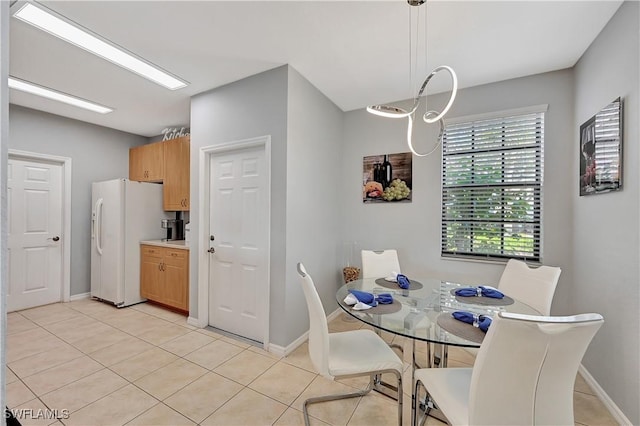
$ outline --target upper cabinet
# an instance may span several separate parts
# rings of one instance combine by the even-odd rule
[[[164,143],[165,173],[163,192],[164,210],[169,211],[188,211],[190,207],[189,197],[190,193],[190,137],[186,136],[162,142]]]
[[[158,142],[135,147],[130,149],[129,158],[129,180],[149,182],[162,182],[165,174],[165,158],[163,142]]]
[[[163,205],[165,211],[189,211],[190,207],[190,136],[186,136],[178,138],[144,145],[130,149],[129,166],[129,180],[163,183]]]

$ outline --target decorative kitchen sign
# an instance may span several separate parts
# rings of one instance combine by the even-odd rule
[[[407,202],[411,202],[412,198],[412,156],[410,152],[401,153],[367,156],[363,158],[363,181],[362,198],[364,203]]]
[[[579,152],[580,166],[580,196],[620,190],[622,185],[622,99],[617,98],[580,126],[580,148]]]
[[[181,137],[190,135],[190,128],[186,127],[168,127],[163,129],[161,133],[163,136],[162,142],[163,141],[174,139]]]

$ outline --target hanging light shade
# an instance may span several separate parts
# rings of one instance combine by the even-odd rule
[[[409,112],[401,108],[392,106],[382,105],[373,105],[367,107],[367,111],[375,115],[376,115],[388,118],[404,118],[412,114],[416,110],[409,111]]]
[[[419,156],[427,156],[434,152],[440,146],[444,132],[444,125],[443,118],[451,108],[457,94],[458,86],[457,76],[454,70],[450,67],[446,65],[441,65],[431,71],[422,84],[415,98],[412,108],[408,111],[399,107],[388,105],[372,105],[365,108],[369,113],[388,118],[408,118],[407,137],[407,141],[409,148],[414,155]],[[417,109],[420,104],[420,99],[424,96],[426,105],[426,88],[431,79],[442,70],[448,72],[451,78],[452,87],[450,97],[447,103],[442,111],[427,110],[423,116],[423,121],[428,124],[439,122],[440,126],[440,131],[437,140],[436,146],[429,152],[422,154],[417,152],[413,147],[412,137],[414,116]],[[426,0],[407,0],[411,6],[418,6],[424,3]]]

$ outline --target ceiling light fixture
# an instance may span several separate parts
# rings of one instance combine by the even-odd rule
[[[174,90],[186,87],[188,83],[179,79],[105,40],[76,24],[44,8],[41,4],[36,7],[35,3],[27,3],[12,16],[92,53],[169,89]]]
[[[43,97],[95,112],[103,114],[109,113],[113,111],[113,109],[69,95],[41,86],[22,80],[17,79],[13,77],[8,77],[8,87],[17,90]]]
[[[414,100],[413,106],[408,110],[399,107],[388,105],[372,105],[365,108],[372,114],[388,118],[408,118],[407,141],[409,148],[414,155],[419,156],[426,156],[436,151],[442,141],[444,130],[444,123],[443,118],[451,107],[455,99],[458,88],[458,83],[456,74],[452,68],[445,65],[437,67],[431,71],[422,84]],[[421,97],[425,95],[425,106],[426,104],[426,88],[431,79],[441,71],[445,71],[449,73],[452,81],[452,88],[449,100],[444,108],[441,112],[427,109],[422,118],[428,124],[439,123],[440,129],[436,145],[432,150],[426,153],[419,153],[414,149],[412,138],[413,124],[415,113],[419,106]],[[411,25],[411,7],[410,9],[409,47],[410,53],[410,70],[413,66],[411,58],[411,40],[412,36]],[[420,6],[427,0],[406,0],[410,6]],[[416,32],[416,63],[415,68],[417,68],[417,52],[419,27]],[[424,50],[426,51],[426,10],[425,13],[425,43]],[[412,80],[413,73],[410,73],[410,80]],[[412,88],[414,83],[410,81]],[[425,65],[426,63],[426,54],[425,55]]]

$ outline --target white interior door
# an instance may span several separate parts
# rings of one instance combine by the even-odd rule
[[[8,246],[9,282],[7,294],[7,311],[12,311],[62,301],[63,257],[63,165],[17,159],[8,159],[7,191],[8,203]]]
[[[212,326],[262,343],[268,321],[268,282],[269,182],[268,169],[265,159],[265,146],[259,146],[240,150],[210,155],[210,192],[209,196],[210,230],[213,237],[209,245],[216,251],[210,254],[209,299],[209,322]]]

